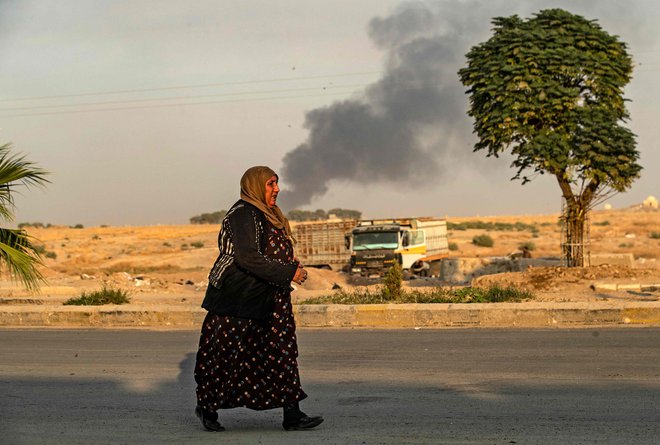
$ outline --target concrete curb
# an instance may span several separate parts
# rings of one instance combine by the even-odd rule
[[[599,302],[595,303],[501,303],[471,304],[389,304],[367,305],[298,305],[293,307],[298,327],[397,328],[421,327],[426,328],[461,327],[569,327],[592,326],[660,326],[660,302],[638,302],[626,303]],[[109,306],[89,307],[52,305],[0,307],[0,327],[90,327],[105,328],[138,327],[161,329],[198,329],[207,312],[201,308],[163,305],[151,306]]]
[[[604,284],[594,284],[594,290],[602,290],[615,291],[622,290],[645,291],[654,291],[660,288],[660,284],[641,284],[637,283],[629,284]]]
[[[660,326],[660,302],[641,302],[615,305],[599,303],[498,303],[476,304],[432,304],[352,305],[334,305],[304,306],[298,307],[296,317],[298,325],[312,327],[425,327],[429,328],[456,327],[559,327],[601,325],[639,325]]]
[[[205,309],[180,306],[159,305],[155,306],[121,305],[87,306],[40,305],[36,306],[6,306],[0,307],[0,326],[7,327],[100,327],[104,328],[125,327],[182,328],[190,328],[200,326],[206,314]]]

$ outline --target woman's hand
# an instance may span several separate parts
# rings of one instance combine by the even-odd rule
[[[293,278],[293,281],[297,284],[301,285],[302,284],[306,281],[307,277],[307,271],[303,268],[302,264],[299,264],[298,268]]]

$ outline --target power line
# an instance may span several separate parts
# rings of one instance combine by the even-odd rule
[[[203,102],[181,103],[154,105],[150,105],[130,107],[106,108],[79,110],[57,111],[38,113],[31,113],[8,115],[2,115],[0,118],[27,117],[34,116],[59,115],[64,114],[75,114],[97,112],[134,110],[145,109],[155,109],[159,108],[180,107],[198,105],[203,105],[227,103],[253,101],[276,100],[315,97],[337,96],[347,94],[347,92],[336,92],[338,93],[316,94],[284,96],[279,96],[260,98],[245,98],[229,100],[209,101]]]
[[[7,102],[37,100],[93,96],[105,95],[126,94],[183,89],[201,88],[221,86],[240,85],[260,83],[281,82],[303,80],[307,80],[356,76],[379,74],[379,71],[371,71],[367,72],[361,72],[299,77],[291,77],[228,82],[224,82],[205,84],[187,85],[164,87],[123,90],[115,90],[95,92],[70,94],[66,95],[59,95],[37,96],[0,99],[0,102]]]
[[[284,93],[307,91],[313,91],[321,89],[354,88],[365,87],[368,84],[353,84],[351,85],[333,85],[321,87],[314,87],[253,91],[230,93],[224,93],[204,95],[188,96],[177,96],[145,99],[141,99],[117,101],[92,102],[73,104],[61,104],[34,106],[8,108],[0,109],[0,112],[47,109],[92,106],[98,106],[139,103],[176,100],[185,99],[201,99],[215,97],[226,97],[265,94]]]

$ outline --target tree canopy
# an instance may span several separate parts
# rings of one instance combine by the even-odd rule
[[[534,173],[549,173],[556,176],[566,200],[579,199],[588,204],[596,194],[607,188],[624,192],[640,174],[641,166],[636,162],[638,158],[634,134],[623,124],[629,117],[623,96],[623,88],[631,80],[632,60],[623,42],[602,30],[596,22],[560,9],[542,10],[526,21],[516,16],[495,18],[493,36],[488,40],[472,48],[467,55],[467,66],[459,71],[460,80],[468,87],[470,106],[468,114],[474,118],[474,130],[479,139],[475,145],[474,150],[486,150],[488,156],[497,156],[509,148],[515,157],[512,166],[518,170],[513,178],[528,182]]]
[[[485,150],[488,156],[496,156],[509,149],[514,157],[512,166],[517,169],[514,179],[521,179],[524,185],[536,175],[548,173],[555,176],[566,204],[562,216],[564,227],[562,250],[568,266],[582,266],[588,243],[584,237],[588,210],[611,194],[626,190],[641,173],[634,134],[624,124],[629,118],[622,89],[632,78],[632,60],[623,42],[603,30],[596,22],[560,9],[542,10],[526,21],[516,16],[494,18],[493,37],[472,48],[467,55],[467,66],[459,71],[459,77],[468,90],[470,105],[468,114],[474,118],[474,132],[479,136],[473,151]]]
[[[297,209],[292,210],[287,213],[288,219],[292,221],[312,221],[325,220],[332,216],[342,219],[354,219],[359,220],[362,214],[360,211],[340,208],[334,208],[327,211],[320,209],[314,211],[310,211]]]
[[[221,210],[216,212],[208,213],[203,213],[189,218],[190,224],[220,224],[225,216],[227,212],[226,210]]]
[[[320,209],[313,211],[295,209],[288,212],[287,216],[289,220],[298,222],[305,221],[317,221],[327,219],[332,216],[342,219],[354,219],[359,220],[361,216],[361,212],[356,210],[343,209],[339,208],[334,208],[327,211]],[[203,213],[200,215],[194,216],[189,219],[191,224],[220,224],[227,212],[225,209],[220,211],[209,213]]]
[[[0,228],[0,271],[7,268],[11,276],[21,281],[27,288],[36,289],[44,278],[36,266],[42,262],[39,251],[25,231],[21,229]],[[47,172],[37,167],[22,156],[12,155],[10,144],[0,145],[0,220],[12,221],[14,205],[13,195],[18,185],[31,186],[37,185],[41,186],[48,182],[46,178]]]

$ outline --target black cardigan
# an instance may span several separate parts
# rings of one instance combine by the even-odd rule
[[[298,261],[286,262],[267,256],[263,253],[267,241],[266,236],[269,223],[260,209],[240,199],[228,212],[223,221],[218,240],[220,253],[209,275],[209,283],[202,307],[213,313],[251,319],[264,319],[270,314],[277,289],[288,290],[298,267]]]

